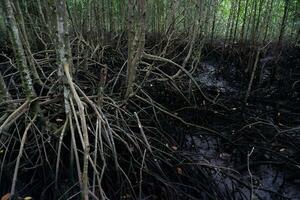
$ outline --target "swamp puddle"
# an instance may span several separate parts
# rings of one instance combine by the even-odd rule
[[[238,90],[230,85],[224,78],[218,75],[218,69],[219,67],[217,65],[208,63],[209,62],[204,62],[202,63],[201,64],[201,68],[199,69],[195,72],[197,75],[195,78],[196,81],[206,88],[216,89],[221,92],[223,93],[227,92],[231,93],[232,92],[237,92]]]
[[[183,151],[183,154],[194,160],[194,162],[204,166],[207,166],[213,169],[212,176],[224,195],[225,196],[231,199],[274,200],[281,199],[300,200],[300,178],[292,177],[294,172],[269,164],[267,160],[264,164],[260,163],[254,164],[249,156],[249,169],[246,162],[242,163],[233,158],[231,154],[223,152],[220,147],[220,141],[212,136],[186,136],[186,147]],[[219,67],[217,64],[213,64],[206,62],[202,62],[200,68],[195,71],[195,80],[204,88],[215,90],[226,94],[237,93],[241,92],[237,85],[226,80],[219,74]],[[268,69],[263,69],[260,75],[260,83],[270,78],[270,73]],[[243,183],[245,183],[251,187],[246,187]],[[243,164],[243,168],[239,167]]]
[[[203,164],[212,168],[214,172],[212,174],[213,178],[223,193],[228,195],[228,191],[232,194],[232,199],[251,199],[251,190],[232,178],[235,177],[251,186],[251,177],[254,188],[253,191],[253,199],[271,200],[278,199],[300,200],[300,184],[299,180],[289,181],[287,172],[278,169],[269,165],[249,166],[251,176],[247,168],[238,171],[235,166],[235,164],[232,160],[230,154],[224,152],[220,152],[219,147],[218,140],[212,137],[200,137],[190,136],[186,138],[187,150],[183,151],[185,155],[193,159],[195,163]]]

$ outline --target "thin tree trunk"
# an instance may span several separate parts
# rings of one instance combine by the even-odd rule
[[[214,35],[215,31],[216,17],[218,10],[218,5],[217,1],[215,1],[213,10],[214,14],[213,12],[213,18],[211,32],[211,46],[213,43]]]
[[[255,41],[258,42],[260,37],[260,33],[259,29],[261,20],[261,14],[264,3],[264,0],[260,0],[259,3],[259,5],[257,17],[255,24],[253,24],[254,26],[254,32],[255,34],[253,36],[252,42],[254,45]]]
[[[232,38],[233,40],[232,34],[233,36],[234,30],[234,26],[236,18],[236,7],[237,5],[235,1],[234,1],[232,9],[233,12],[232,15],[230,26],[229,38],[228,42],[230,45]]]
[[[254,65],[252,70],[251,77],[249,82],[247,91],[246,93],[244,102],[247,103],[248,99],[250,95],[251,90],[255,76],[257,70],[259,58],[260,53],[260,49],[258,49],[256,53],[256,55]]]
[[[11,100],[11,96],[10,93],[9,93],[3,77],[0,71],[0,103],[3,102],[5,102],[7,100]]]
[[[129,0],[128,5],[128,23],[127,27],[128,31],[128,52],[127,71],[127,90],[125,95],[125,99],[131,92],[132,94],[133,88],[133,82],[135,78],[135,66],[133,65],[134,49],[134,38],[135,28],[133,22],[134,24],[134,2],[133,0]]]
[[[66,79],[64,75],[64,68],[63,66],[68,63],[71,63],[71,50],[70,45],[68,40],[68,36],[69,34],[66,19],[67,21],[67,15],[64,0],[57,0],[56,5],[57,26],[57,44],[56,42],[57,50],[57,54],[59,62],[58,75],[59,78],[63,86],[64,101],[66,114],[70,113],[70,104],[68,98],[69,100],[70,91],[66,84]]]
[[[10,31],[11,40],[15,55],[16,56],[17,66],[21,76],[22,84],[25,94],[27,99],[30,99],[36,96],[33,86],[30,71],[28,67],[22,42],[21,38],[21,34],[16,21],[13,10],[11,1],[9,0],[3,0],[2,2],[5,9],[4,10],[6,14],[7,18],[8,27]]]
[[[273,4],[274,0],[270,0],[269,10],[268,8],[267,12],[266,16],[267,15],[265,22],[265,29],[263,38],[263,42],[264,44],[267,38],[270,24],[270,20],[272,15],[273,8]]]
[[[72,78],[72,65],[73,67],[71,49],[69,39],[69,33],[67,19],[67,15],[66,4],[65,0],[57,0],[56,4],[57,18],[57,40],[59,63],[59,75],[63,79],[65,84],[69,84],[64,86],[65,111],[67,116],[71,111],[70,104],[69,100],[70,90],[72,95],[76,102],[78,109],[78,113],[80,117],[80,126],[81,130],[78,130],[79,134],[81,132],[83,136],[84,141],[83,150],[84,150],[83,154],[83,165],[82,180],[78,180],[82,182],[82,199],[87,200],[89,199],[88,178],[88,170],[89,146],[89,142],[87,128],[83,103],[82,103],[76,90]],[[72,114],[77,115],[77,112]]]
[[[256,30],[256,26],[257,10],[257,1],[252,2],[254,3],[254,13],[252,17],[252,23],[250,20],[251,29],[250,42],[251,40],[252,44],[255,44],[256,40],[255,42],[256,33],[255,28]]]
[[[246,23],[247,17],[248,12],[249,0],[246,0],[245,9],[244,16],[243,17],[243,21],[241,33],[240,39],[243,41],[244,39],[244,35]]]
[[[134,83],[136,76],[136,70],[139,63],[142,57],[144,49],[145,39],[145,16],[146,18],[145,2],[144,0],[140,0],[137,2],[138,14],[139,21],[138,24],[138,29],[135,34],[135,37],[134,34],[134,26],[133,22],[134,18],[134,2],[133,0],[129,0],[128,8],[129,12],[128,27],[128,53],[127,74],[127,88],[125,96],[125,100],[126,99],[133,93],[133,89]]]
[[[226,27],[225,39],[224,46],[225,46],[228,41],[230,33],[231,21],[233,17],[233,12],[234,2],[231,2],[230,5],[230,11]]]
[[[295,21],[297,21],[298,22],[295,27],[296,31],[295,29],[296,32],[295,35],[295,39],[296,43],[300,44],[300,22],[299,24],[300,18],[300,0],[297,0],[295,15]]]
[[[37,71],[35,61],[31,51],[30,43],[29,42],[24,20],[22,12],[18,1],[14,1],[15,10],[16,14],[16,21],[19,26],[20,34],[21,32],[21,37],[24,48],[25,57],[27,57],[28,64],[33,77],[33,82],[38,84],[42,87],[43,83],[41,80]]]
[[[176,15],[178,7],[178,2],[177,0],[173,0],[172,2],[171,11],[171,19],[169,33],[171,33],[175,30],[176,22]]]
[[[238,24],[239,22],[240,13],[241,5],[241,0],[239,0],[238,3],[238,7],[236,19],[235,24],[233,38],[233,43],[236,39],[236,36]]]
[[[289,0],[285,0],[284,14],[282,18],[282,20],[279,36],[278,41],[278,45],[281,45],[284,35],[287,21],[288,14]]]

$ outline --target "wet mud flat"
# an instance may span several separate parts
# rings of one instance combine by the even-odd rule
[[[299,186],[300,188],[299,175],[294,171],[288,169],[283,162],[270,161],[267,154],[258,161],[256,155],[259,154],[255,152],[261,149],[253,147],[246,157],[246,161],[237,161],[236,158],[233,158],[234,154],[227,153],[221,149],[219,143],[214,137],[196,137],[192,138],[187,138],[187,142],[188,150],[184,151],[184,154],[192,158],[197,165],[209,166],[213,169],[212,174],[213,179],[216,181],[218,186],[228,199],[264,199],[268,200],[277,199],[290,199],[295,200],[299,199],[300,195]],[[283,153],[285,149],[280,150]],[[256,154],[253,159],[253,154]]]
[[[158,96],[157,101],[164,105],[169,105],[168,108],[187,122],[205,127],[202,131],[193,129],[189,125],[181,127],[179,123],[169,119],[165,121],[165,130],[178,139],[180,146],[180,153],[192,159],[193,164],[210,168],[212,179],[225,199],[262,199],[266,200],[281,199],[288,199],[295,200],[300,199],[300,146],[300,100],[297,80],[299,69],[298,64],[288,69],[290,74],[283,73],[276,81],[270,82],[273,64],[272,57],[260,58],[261,69],[258,74],[249,99],[245,104],[244,100],[245,92],[247,88],[247,80],[236,74],[243,74],[236,66],[232,65],[231,69],[224,69],[224,64],[209,60],[201,62],[192,75],[205,92],[222,105],[226,105],[226,110],[222,107],[212,105],[190,94],[190,84],[182,83],[181,88],[186,98],[181,96],[174,90],[167,89]],[[180,142],[182,138],[184,138],[184,142]]]

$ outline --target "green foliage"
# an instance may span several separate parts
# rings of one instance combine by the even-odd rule
[[[300,11],[299,0],[213,0],[215,1],[207,0],[200,1],[190,0],[174,0],[170,1],[164,0],[148,0],[146,8],[146,32],[155,33],[157,32],[164,33],[168,30],[169,26],[172,22],[172,16],[175,16],[174,30],[179,34],[184,33],[190,34],[190,27],[197,23],[199,27],[199,33],[203,34],[209,39],[212,34],[216,38],[226,39],[241,40],[249,40],[254,36],[255,40],[277,40],[281,31],[282,21],[284,13],[285,4],[288,3],[288,13],[283,36],[285,40],[295,40],[299,31],[300,18],[299,9]],[[98,36],[106,32],[122,32],[127,30],[128,0],[67,0],[69,13],[70,15],[73,31],[82,32],[84,36],[86,32],[92,32]],[[24,12],[27,25],[34,23],[37,27],[43,26],[35,1],[20,1],[23,10],[30,10],[28,13]],[[0,12],[0,26],[1,36],[4,31],[3,14]],[[176,3],[175,13],[173,13],[172,6]],[[48,9],[44,7],[44,12]],[[34,31],[40,30],[38,28]]]

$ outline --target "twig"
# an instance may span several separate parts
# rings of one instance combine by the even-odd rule
[[[253,178],[250,168],[250,157],[252,154],[255,148],[253,146],[251,150],[248,154],[247,157],[247,168],[250,178],[251,187],[250,200],[254,199],[253,198],[254,192],[253,182]]]
[[[139,199],[141,200],[142,198],[142,187],[143,177],[142,179],[143,173],[143,167],[145,162],[146,152],[147,151],[145,148],[142,161],[140,170],[140,174],[139,189]]]
[[[10,114],[0,127],[0,134],[19,118],[23,113],[25,113],[29,105],[30,101],[31,100],[26,100],[24,103],[11,114]]]
[[[147,147],[151,154],[153,154],[151,147],[145,134],[141,123],[138,116],[136,112],[134,112],[134,114],[137,120],[138,124],[138,126],[143,137],[144,141],[145,142]]]
[[[65,133],[68,122],[69,119],[67,118],[65,122],[62,130],[60,135],[59,142],[57,157],[56,167],[55,180],[55,187],[57,191],[58,189],[58,178],[59,166],[60,158],[61,150],[63,139],[63,137]]]
[[[37,116],[37,114],[36,113],[32,120],[30,120],[30,122],[27,126],[22,137],[22,138],[19,151],[17,158],[13,176],[11,189],[10,193],[11,197],[14,197],[15,193],[15,188],[18,174],[18,170],[20,165],[20,162],[24,148],[28,132],[31,126],[35,120]]]

